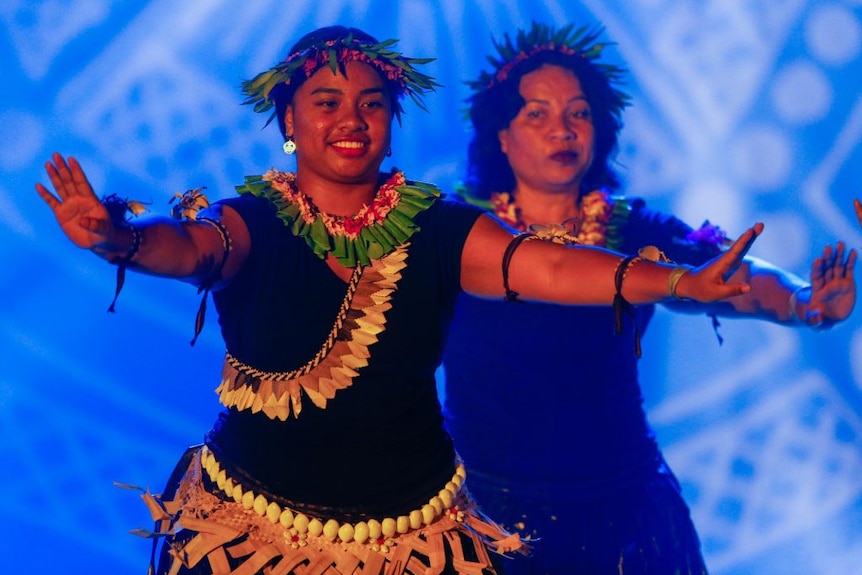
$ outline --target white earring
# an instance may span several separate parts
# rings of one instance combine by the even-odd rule
[[[294,141],[290,137],[283,143],[283,150],[286,154],[291,155],[296,152],[297,147]]]

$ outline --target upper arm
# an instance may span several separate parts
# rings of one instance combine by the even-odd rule
[[[513,238],[513,234],[502,225],[487,214],[482,214],[477,219],[466,238],[461,257],[461,287],[467,293],[480,297],[495,297],[503,295],[502,272],[502,258],[507,246]]]
[[[247,258],[251,248],[251,239],[248,227],[243,219],[236,210],[229,206],[220,205],[220,220],[228,234],[229,242],[229,248],[227,252],[227,256],[221,271],[221,279],[227,281],[236,275]]]

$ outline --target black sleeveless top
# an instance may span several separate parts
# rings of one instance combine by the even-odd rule
[[[368,349],[370,357],[350,386],[340,390],[321,409],[303,396],[302,412],[283,421],[249,410],[225,409],[206,439],[226,469],[240,470],[267,491],[287,500],[331,507],[361,508],[363,512],[384,515],[425,503],[454,473],[454,449],[444,428],[434,377],[460,286],[460,259],[464,242],[481,211],[463,204],[440,199],[414,219],[421,229],[410,238],[405,267],[398,272],[383,331]],[[243,196],[222,202],[239,212],[251,234],[251,253],[240,272],[224,290],[213,294],[227,351],[244,364],[269,372],[286,372],[304,365],[322,348],[344,299],[347,287],[276,215],[273,205],[263,198]]]

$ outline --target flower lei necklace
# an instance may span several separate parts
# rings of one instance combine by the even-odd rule
[[[575,243],[603,247],[608,247],[608,231],[615,205],[606,189],[597,189],[585,195],[581,200],[580,217],[572,218],[564,222],[545,225],[535,224],[527,226],[522,217],[513,195],[507,192],[491,194],[490,202],[494,214],[506,223],[520,231],[528,231],[542,238],[561,243]]]
[[[363,266],[390,253],[398,246],[406,242],[419,228],[414,221],[415,216],[430,207],[441,192],[432,185],[419,182],[408,182],[402,172],[394,170],[380,187],[373,201],[351,216],[333,216],[320,211],[309,198],[296,187],[296,174],[270,170],[262,176],[247,176],[244,185],[236,187],[239,194],[249,193],[269,200],[276,206],[279,216],[295,236],[302,237],[317,256],[323,259],[330,253],[345,267]]]

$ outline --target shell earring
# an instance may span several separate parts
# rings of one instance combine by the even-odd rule
[[[286,154],[291,155],[296,152],[297,147],[295,143],[292,138],[288,138],[283,145],[283,150]]]

